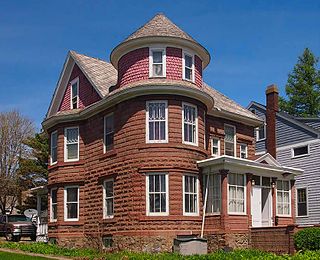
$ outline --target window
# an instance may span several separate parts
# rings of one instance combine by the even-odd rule
[[[187,80],[194,81],[194,56],[187,53],[184,53],[183,56],[183,79]]]
[[[165,77],[166,75],[166,58],[165,49],[160,48],[158,49],[150,49],[149,60],[150,58],[149,72],[149,76],[152,77]]]
[[[212,138],[212,155],[215,156],[220,156],[220,139],[216,138]]]
[[[309,145],[305,145],[305,146],[296,147],[292,149],[292,155],[293,159],[295,157],[300,157],[306,155],[310,154],[309,153]]]
[[[103,215],[104,218],[112,218],[114,214],[114,183],[113,179],[108,180],[104,181],[103,188],[103,195],[104,199],[103,210],[104,210]]]
[[[159,173],[152,173],[147,175],[146,183],[147,195],[147,215],[168,215],[169,210],[168,209],[168,176],[167,174]]]
[[[203,194],[205,197],[205,191],[208,186],[207,195],[206,213],[220,213],[221,207],[221,180],[220,175],[216,174],[210,174],[208,175],[204,175],[204,189],[203,187],[204,194]],[[209,181],[208,185],[207,183],[208,179]]]
[[[50,164],[52,165],[56,163],[57,163],[57,148],[58,136],[57,131],[55,131],[51,133],[51,149]]]
[[[265,124],[262,125],[256,128],[256,141],[261,141],[265,139],[266,137],[266,129]]]
[[[50,218],[51,222],[53,222],[57,220],[57,189],[51,189],[51,197],[50,195],[51,199],[50,201],[51,203]]]
[[[79,160],[79,128],[77,127],[74,127],[70,128],[66,128],[65,131],[65,161],[75,161]]]
[[[70,82],[71,86],[71,109],[77,109],[79,105],[79,78],[77,78]]]
[[[197,107],[189,104],[184,103],[182,111],[183,125],[182,135],[183,139],[183,143],[195,145],[199,144],[198,143],[198,128],[197,123],[198,125],[197,114]]]
[[[64,213],[65,213],[64,217],[65,221],[78,221],[79,219],[79,187],[66,187],[64,191],[65,193],[65,198]]]
[[[248,157],[248,149],[247,144],[240,144],[240,157],[244,159],[247,159]]]
[[[224,138],[225,144],[225,155],[232,156],[236,156],[235,152],[236,140],[235,132],[235,128],[234,126],[226,125],[224,126],[225,136],[225,140]]]
[[[146,142],[149,143],[164,143],[168,142],[168,114],[167,101],[148,101],[146,104],[146,117],[147,121],[146,126],[147,127],[146,132]]]
[[[246,212],[245,205],[245,176],[244,174],[240,174],[230,173],[228,176],[228,197],[229,213],[243,214]]]
[[[112,150],[114,146],[114,117],[113,113],[104,117],[104,152],[106,152]]]
[[[277,182],[277,215],[289,216],[290,214],[290,186],[289,181],[285,181],[279,180]]]
[[[297,216],[306,216],[308,215],[307,200],[307,189],[305,188],[297,188]]]
[[[184,215],[197,215],[199,214],[198,207],[198,180],[197,176],[190,175],[187,175],[183,176],[183,201]]]

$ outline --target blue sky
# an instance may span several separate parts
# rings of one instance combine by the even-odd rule
[[[6,1],[0,0],[0,111],[16,109],[33,120],[39,129],[48,107],[68,50],[72,49],[84,54],[108,60],[111,50],[125,38],[159,12],[163,12],[181,28],[192,36],[208,49],[212,57],[211,63],[204,72],[204,78],[206,82],[244,106],[252,100],[264,103],[265,98],[264,93],[266,86],[275,82],[283,95],[287,76],[305,47],[309,47],[316,55],[320,57],[320,1],[279,1],[194,1],[164,1],[73,1],[69,0],[59,1]]]

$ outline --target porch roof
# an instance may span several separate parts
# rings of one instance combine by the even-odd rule
[[[200,168],[204,168],[204,172],[210,171],[214,173],[220,170],[229,170],[230,172],[241,173],[262,174],[275,177],[280,177],[280,176],[284,177],[288,176],[288,178],[293,178],[294,176],[302,174],[304,170],[300,169],[291,167],[281,166],[279,163],[275,164],[271,164],[245,159],[223,155],[224,156],[215,157],[199,161],[196,162]]]

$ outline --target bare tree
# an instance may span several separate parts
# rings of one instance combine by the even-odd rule
[[[25,145],[25,141],[29,138],[34,135],[34,127],[32,122],[28,119],[24,117],[17,111],[13,111],[7,112],[0,113],[0,213],[5,214],[7,209],[9,209],[11,213],[23,188],[23,182],[18,172],[20,159],[27,158],[30,156],[30,149]]]

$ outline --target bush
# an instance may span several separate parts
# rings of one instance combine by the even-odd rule
[[[311,228],[306,228],[298,232],[294,235],[294,240],[295,246],[297,250],[304,250],[302,251],[309,250],[320,250],[320,228],[313,227]]]

